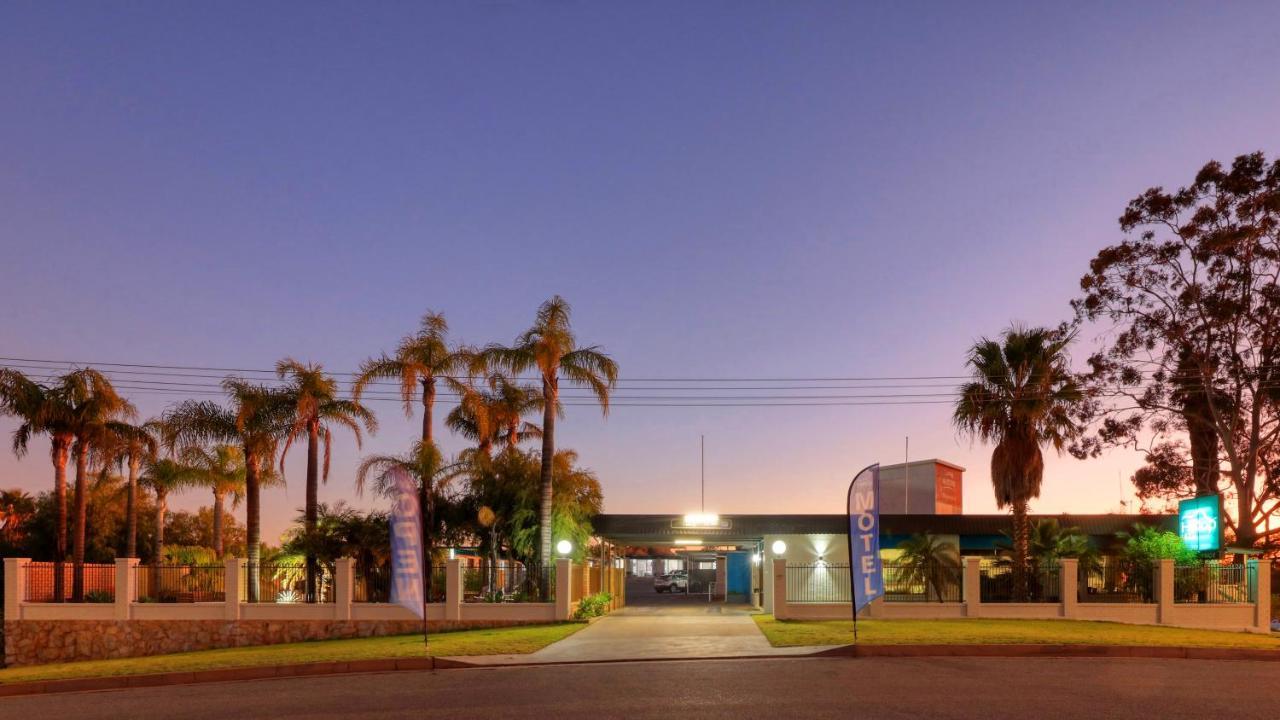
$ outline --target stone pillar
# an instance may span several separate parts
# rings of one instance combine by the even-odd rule
[[[137,569],[139,562],[138,558],[116,558],[115,563],[114,604],[113,618],[117,620],[129,620],[131,615],[131,605],[137,600]]]
[[[224,619],[231,621],[236,621],[240,619],[241,575],[242,559],[227,556],[224,560],[225,567],[224,588],[225,593],[224,602]]]
[[[1174,620],[1174,606],[1175,602],[1174,587],[1175,574],[1174,570],[1175,564],[1173,559],[1166,558],[1159,561],[1155,579],[1156,585],[1156,598],[1158,605],[1158,622],[1162,624],[1172,624]]]
[[[446,569],[445,602],[445,619],[451,621],[457,621],[461,619],[461,613],[464,591],[462,565],[462,560],[456,557],[449,560]]]
[[[30,558],[4,558],[5,580],[3,594],[5,621],[15,621],[21,619],[21,605],[26,594],[25,587],[26,579],[24,567],[30,562]]]
[[[981,617],[981,557],[964,557],[962,596],[965,606],[965,617]]]
[[[555,618],[560,621],[567,621],[571,618],[572,592],[572,575],[574,571],[572,561],[567,558],[560,558],[555,561],[555,580],[556,584],[555,595]]]
[[[354,559],[345,557],[335,560],[334,577],[335,620],[350,620],[352,616],[352,606],[354,594]]]
[[[1079,568],[1077,558],[1063,558],[1059,560],[1060,570],[1061,613],[1064,618],[1078,618],[1078,605],[1079,599],[1078,590]]]
[[[776,619],[785,619],[789,618],[786,593],[787,583],[787,564],[785,558],[775,558],[773,562],[773,577],[771,597],[771,601],[773,614]]]
[[[1257,632],[1269,633],[1271,629],[1271,561],[1266,559],[1250,560],[1249,564],[1255,573],[1256,583],[1255,612],[1254,611],[1255,628]]]

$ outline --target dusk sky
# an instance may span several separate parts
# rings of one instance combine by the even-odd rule
[[[3,357],[265,369],[287,355],[347,373],[412,330],[427,308],[445,312],[459,342],[512,342],[541,302],[557,292],[572,302],[579,339],[603,346],[622,366],[621,397],[634,379],[960,376],[967,346],[1015,321],[1051,325],[1065,319],[1090,257],[1120,237],[1116,220],[1129,199],[1153,185],[1184,185],[1204,162],[1258,150],[1280,152],[1280,5],[1273,3],[936,3],[376,3],[6,3],[0,7],[0,349]],[[723,512],[841,512],[848,478],[866,463],[900,463],[908,434],[913,459],[941,457],[965,466],[965,511],[994,512],[986,448],[955,436],[948,404],[812,407],[630,407],[619,402],[606,420],[592,407],[570,407],[556,437],[600,475],[609,512],[681,512],[698,508],[698,435],[706,434],[707,509]],[[1115,512],[1142,455],[1122,450],[1095,461],[1050,458],[1036,512]],[[21,461],[6,450],[14,422],[3,419],[0,486],[43,492],[53,483],[44,440]],[[303,451],[289,462],[289,488],[265,493],[263,538],[273,542],[303,501]],[[397,402],[375,402],[383,427],[363,452],[403,452],[416,436],[419,416],[406,420]],[[361,454],[341,435],[324,500],[353,499],[352,474]],[[180,395],[131,392],[144,415],[158,415]],[[1080,361],[1095,347],[1099,328],[1088,328],[1073,350]],[[192,492],[172,504],[190,510],[210,500]],[[449,454],[464,448],[436,422]]]

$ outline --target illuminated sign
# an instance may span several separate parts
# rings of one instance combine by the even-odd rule
[[[1219,551],[1221,543],[1221,507],[1219,495],[1210,495],[1179,501],[1179,534],[1186,545],[1195,551],[1209,553]]]
[[[713,513],[691,513],[671,522],[671,528],[676,529],[714,529],[727,530],[732,528],[732,522],[728,519]]]

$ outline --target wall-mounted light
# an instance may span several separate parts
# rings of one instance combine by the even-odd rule
[[[778,556],[785,555],[787,548],[787,544],[781,539],[773,541],[771,548],[773,554]]]
[[[752,554],[752,558],[753,564],[760,564],[761,560],[761,553],[757,552]]]
[[[703,544],[703,540],[701,539],[678,538],[674,540],[674,545],[691,546],[699,546]]]

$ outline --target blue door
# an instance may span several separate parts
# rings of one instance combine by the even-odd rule
[[[726,600],[732,602],[749,602],[751,590],[751,569],[750,552],[733,551],[727,554]]]

